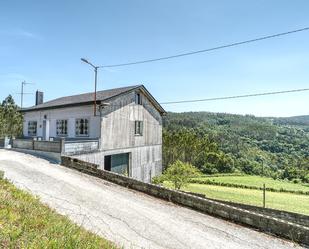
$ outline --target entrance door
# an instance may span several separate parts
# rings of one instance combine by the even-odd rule
[[[124,153],[120,154],[116,154],[107,156],[105,156],[105,160],[104,169],[110,171],[121,174],[129,176],[129,153]]]
[[[42,133],[43,137],[43,140],[49,140],[49,121],[47,120],[43,120],[43,135]]]

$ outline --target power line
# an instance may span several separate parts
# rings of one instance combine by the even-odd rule
[[[260,41],[273,38],[287,35],[300,32],[307,31],[309,30],[309,26],[304,28],[298,29],[285,32],[261,37],[244,41],[228,44],[215,47],[206,49],[188,52],[169,56],[150,59],[132,62],[116,64],[104,65],[98,67],[102,68],[106,68],[119,67],[133,65],[137,64],[141,64],[171,59],[186,56],[202,53],[208,52],[221,49],[237,46],[249,43],[257,42]]]
[[[260,93],[250,94],[241,95],[231,96],[219,97],[200,99],[190,100],[172,101],[168,102],[164,102],[160,103],[161,105],[176,104],[188,103],[201,102],[211,101],[222,100],[231,99],[244,98],[261,96],[272,95],[282,94],[289,93],[300,92],[309,91],[309,88],[304,88],[306,89],[296,89],[283,91],[269,92]]]

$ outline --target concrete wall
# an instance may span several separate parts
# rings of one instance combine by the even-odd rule
[[[151,178],[158,175],[162,174],[162,148],[161,144],[156,146],[141,146],[134,148],[127,148],[115,150],[98,151],[98,152],[76,155],[72,155],[73,158],[75,158],[92,163],[97,164],[100,169],[104,169],[104,156],[109,155],[125,153],[130,153],[129,172],[129,176],[141,181],[146,182],[151,182]]]
[[[52,152],[40,151],[36,150],[28,149],[12,148],[12,150],[28,154],[51,161],[55,163],[60,163],[61,161],[61,155],[60,153]]]
[[[87,141],[87,140],[85,141],[65,141],[64,148],[64,154],[69,155],[76,155],[81,154],[88,153],[92,151],[97,151],[99,148],[99,140]]]
[[[309,227],[307,227],[280,219],[250,211],[222,203],[207,199],[192,195],[182,192],[168,189],[160,186],[142,182],[137,180],[114,173],[98,169],[97,165],[75,159],[68,157],[61,157],[62,165],[63,165],[77,170],[112,182],[156,197],[164,199],[183,206],[188,207],[201,212],[215,216],[248,226],[250,226],[261,231],[274,234],[294,241],[302,244],[309,245]]]
[[[13,139],[12,143],[12,147],[15,148],[31,150],[36,150],[40,151],[53,152],[60,153],[61,151],[61,145],[60,141],[36,141],[32,139]]]
[[[102,111],[101,140],[101,149],[104,150],[118,149],[141,146],[162,145],[162,118],[160,114],[142,93],[141,94],[143,106],[135,104],[135,91],[124,96],[121,96],[109,102],[110,106],[104,107]],[[135,121],[143,121],[143,135],[141,136],[134,134],[135,128]]]
[[[31,139],[13,139],[13,148],[25,149],[30,150],[50,152],[53,152],[65,155],[79,154],[86,153],[93,151],[98,151],[99,147],[99,141],[98,139],[94,140],[76,140],[68,141],[62,140],[52,141],[48,141],[40,140],[42,141]]]
[[[60,141],[33,141],[33,149],[36,150],[49,152],[53,152],[60,153],[61,151],[61,145]]]
[[[13,139],[12,143],[12,147],[14,148],[27,149],[32,150],[33,148],[33,140],[31,139]]]
[[[100,168],[104,169],[104,156],[109,155],[123,153],[130,153],[130,166],[129,175],[134,178],[146,182],[150,182],[151,178],[162,173],[162,119],[161,115],[153,105],[149,101],[147,97],[140,92],[142,100],[142,105],[135,104],[135,92],[130,93],[116,98],[110,101],[109,106],[102,108],[101,133],[101,153],[92,155],[87,155],[79,157],[84,160],[95,163],[100,165]],[[143,136],[135,135],[135,121],[143,121]]]
[[[65,108],[37,111],[28,112],[24,113],[23,134],[26,138],[28,135],[28,121],[37,121],[37,136],[42,137],[43,135],[43,122],[45,114],[49,123],[49,137],[57,137],[56,130],[56,121],[59,119],[68,119],[68,125],[68,138],[75,138],[75,118],[89,118],[89,134],[88,138],[100,138],[100,117],[93,117],[93,105],[88,106],[70,107]]]

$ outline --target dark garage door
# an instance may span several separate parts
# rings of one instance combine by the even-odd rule
[[[121,174],[125,175],[129,175],[129,153],[124,153],[120,154],[117,154],[113,155],[105,156],[105,163],[104,167],[106,171],[107,170]]]

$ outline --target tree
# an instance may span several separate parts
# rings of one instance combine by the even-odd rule
[[[22,134],[22,123],[23,119],[22,114],[18,111],[18,107],[15,103],[13,98],[10,94],[2,103],[0,107],[0,137],[8,136],[9,137],[13,137],[18,136]]]
[[[188,163],[180,162],[182,161],[177,160],[176,162],[172,164],[165,170],[164,174],[160,177],[161,182],[164,181],[169,181],[173,183],[174,188],[178,190],[187,185],[190,178],[197,176],[200,174],[197,168]]]

